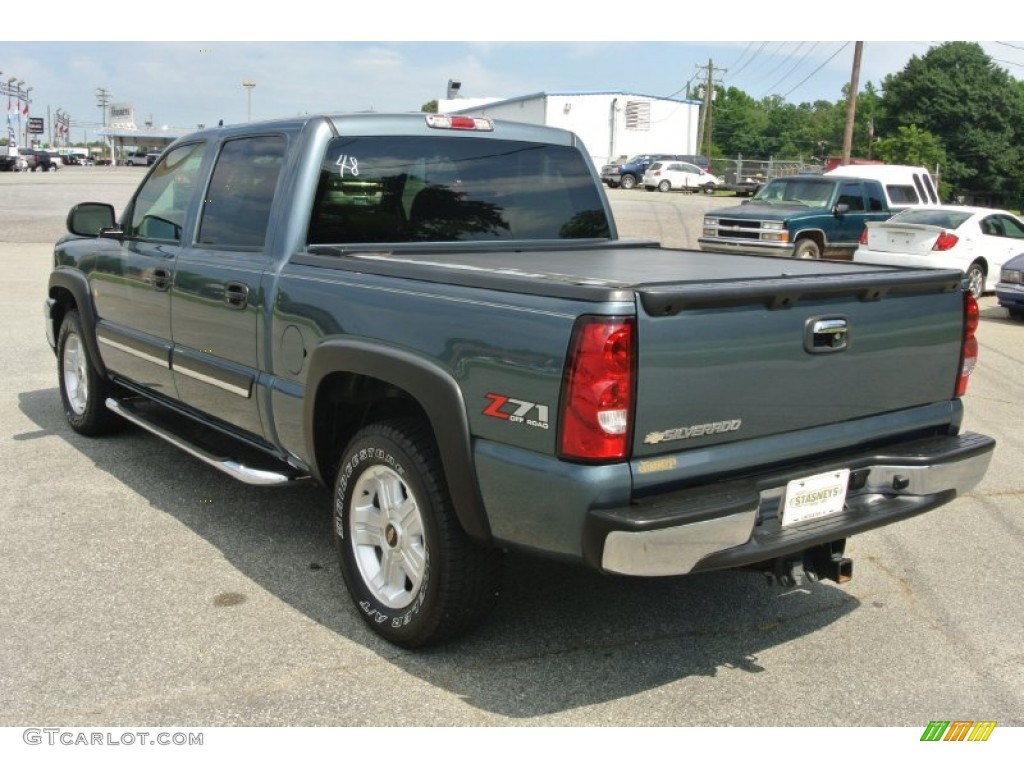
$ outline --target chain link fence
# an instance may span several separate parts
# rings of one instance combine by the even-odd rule
[[[799,159],[780,159],[770,158],[766,160],[749,159],[738,156],[734,158],[712,158],[712,172],[724,180],[726,189],[731,189],[741,195],[752,195],[764,184],[777,177],[799,173],[823,172],[823,167],[809,160]]]

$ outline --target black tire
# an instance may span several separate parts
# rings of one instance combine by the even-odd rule
[[[985,267],[981,262],[973,262],[965,273],[966,279],[967,287],[970,292],[976,299],[980,299],[984,293],[987,274]]]
[[[627,174],[621,177],[620,184],[621,188],[628,190],[632,189],[636,186],[637,182],[635,177],[631,175]]]
[[[821,249],[815,241],[809,238],[805,238],[798,241],[794,250],[793,257],[799,259],[821,259]]]
[[[1009,318],[1020,321],[1024,320],[1024,308],[1016,307],[1008,307],[1007,309]]]
[[[106,398],[112,391],[109,383],[98,374],[85,344],[80,316],[77,310],[70,310],[64,315],[59,331],[57,345],[57,358],[59,387],[66,420],[73,430],[86,436],[96,436],[112,432],[124,426],[124,421],[107,409],[105,403]]]
[[[342,454],[335,484],[335,540],[344,581],[360,615],[372,630],[392,644],[413,649],[451,639],[474,627],[492,606],[498,593],[499,553],[472,541],[460,527],[450,501],[440,459],[430,428],[418,420],[398,420],[372,424],[357,433]]]
[[[671,183],[667,180],[663,180],[658,184],[657,188],[659,192],[666,193],[671,191]]]
[[[716,190],[716,185],[711,183],[707,183],[703,188],[704,193],[710,195],[714,194]]]

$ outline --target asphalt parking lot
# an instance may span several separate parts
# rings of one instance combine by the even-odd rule
[[[849,541],[855,579],[843,586],[824,583],[784,591],[752,573],[727,572],[677,579],[611,579],[565,564],[508,556],[502,600],[486,625],[458,643],[414,654],[388,646],[366,629],[345,595],[329,537],[328,494],[313,488],[264,491],[240,485],[138,429],[94,441],[73,433],[62,419],[54,357],[45,342],[41,312],[52,249],[72,202],[108,201],[121,210],[145,169],[67,167],[50,174],[0,174],[0,259],[5,275],[0,292],[0,516],[0,725],[301,726],[905,726],[923,729],[931,720],[995,720],[1001,726],[1024,725],[1024,602],[1020,596],[1024,542],[1024,415],[1024,324],[1011,322],[991,297],[982,300],[981,357],[966,397],[966,428],[992,435],[1000,443],[983,485],[947,507]],[[672,247],[694,247],[704,210],[733,200],[706,196],[614,190],[609,193],[623,236],[658,239]]]

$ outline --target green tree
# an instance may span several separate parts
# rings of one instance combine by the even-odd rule
[[[423,104],[420,109],[421,112],[436,114],[438,111],[438,100],[434,99]]]
[[[958,189],[997,202],[1016,202],[1024,185],[1020,163],[1021,124],[1024,119],[1024,90],[1006,71],[998,67],[977,43],[951,42],[931,48],[923,57],[914,56],[901,72],[886,77],[883,81],[882,113],[879,122],[879,138],[886,139],[895,136],[900,128],[914,126],[933,135],[945,150],[947,161],[944,177]]]
[[[933,174],[937,173],[940,181],[940,197],[945,200],[950,196],[951,186],[941,170],[947,167],[946,154],[942,144],[935,136],[915,125],[898,127],[895,135],[876,141],[874,148],[877,158],[887,163],[927,167]]]

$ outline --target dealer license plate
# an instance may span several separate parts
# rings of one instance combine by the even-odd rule
[[[782,512],[781,525],[786,526],[839,513],[844,507],[850,473],[850,469],[842,469],[795,480],[788,483]]]

